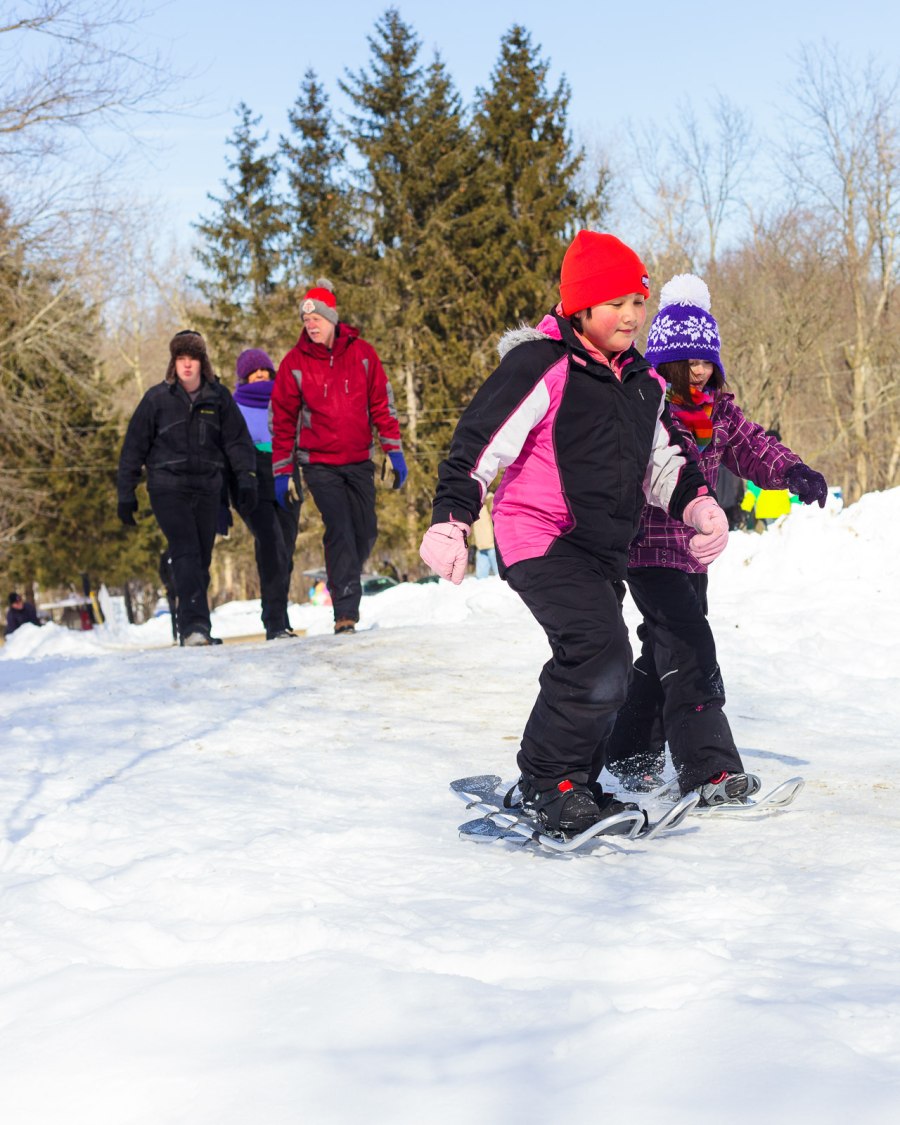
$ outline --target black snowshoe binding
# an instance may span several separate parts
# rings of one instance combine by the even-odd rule
[[[536,818],[549,834],[568,838],[578,835],[599,822],[627,811],[628,807],[602,791],[597,784],[589,785],[565,779],[549,787],[539,788],[533,778],[523,775],[505,797],[503,806],[513,809],[520,806],[523,811]],[[628,833],[631,828],[630,823],[611,827],[611,834]]]
[[[761,789],[761,781],[756,775],[741,773],[730,773],[723,771],[695,789],[701,796],[699,808],[731,804],[743,804]]]

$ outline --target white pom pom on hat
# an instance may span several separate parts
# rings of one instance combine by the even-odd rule
[[[660,309],[670,305],[688,305],[700,308],[707,312],[711,312],[711,297],[706,283],[698,276],[691,274],[674,275],[660,290],[659,305]]]

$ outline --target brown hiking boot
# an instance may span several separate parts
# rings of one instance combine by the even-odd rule
[[[356,622],[351,619],[339,619],[335,621],[334,630],[334,634],[345,634],[354,633]]]

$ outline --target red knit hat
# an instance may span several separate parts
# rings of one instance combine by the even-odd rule
[[[649,298],[649,279],[647,269],[635,252],[613,235],[581,230],[575,237],[565,253],[561,269],[560,290],[563,314],[568,317],[582,310],[631,293],[640,293]]]
[[[314,287],[309,290],[300,302],[300,314],[317,314],[336,326],[339,320],[336,308],[336,300],[330,281],[324,278],[319,278]]]

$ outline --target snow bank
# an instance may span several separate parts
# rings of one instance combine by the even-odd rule
[[[758,599],[779,600],[787,609],[798,590],[818,608],[823,600],[877,597],[892,601],[900,580],[900,489],[870,494],[843,511],[799,507],[764,533],[732,532],[728,548],[711,570],[711,588],[714,599],[740,599],[751,613]],[[470,576],[457,588],[446,582],[424,584],[406,583],[362,600],[360,629],[457,624],[475,619],[487,622],[528,615],[519,599],[497,578],[478,581]],[[40,658],[172,645],[169,617],[164,613],[139,627],[115,623],[86,632],[74,632],[54,625],[21,627],[0,651],[0,660]],[[262,631],[259,600],[222,605],[212,613],[213,634],[225,638],[259,635]],[[331,634],[334,625],[331,607],[306,604],[290,606],[291,625],[311,636]]]
[[[447,790],[450,778],[482,771],[515,778],[515,753],[548,648],[541,632],[500,580],[402,586],[363,600],[363,633],[335,638],[327,607],[294,606],[291,621],[309,631],[300,641],[172,649],[167,617],[120,636],[23,627],[0,654],[0,1103],[4,1121],[41,1125],[298,1125],[401,1125],[630,1119],[688,1124],[894,1125],[900,1100],[900,836],[897,548],[899,489],[835,514],[800,511],[763,535],[736,534],[713,572],[711,613],[729,697],[728,712],[744,761],[769,786],[800,773],[807,787],[791,811],[759,821],[692,819],[665,840],[619,844],[606,854],[564,858],[459,840],[456,826],[473,815]],[[216,630],[253,633],[259,606],[249,602],[216,611]]]

